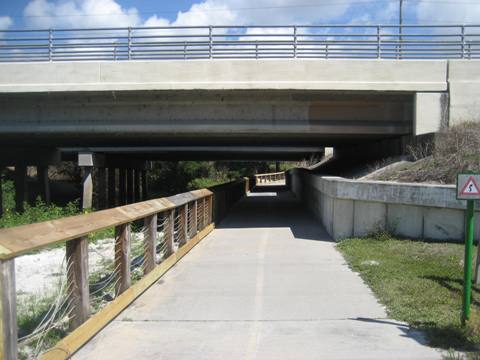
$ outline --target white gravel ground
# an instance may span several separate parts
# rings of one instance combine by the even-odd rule
[[[47,294],[55,290],[59,283],[65,276],[65,248],[61,247],[20,257],[15,260],[17,294],[21,295],[30,294]],[[109,259],[113,259],[114,253],[114,239],[111,238],[98,241],[89,245],[89,272],[97,271],[101,265],[101,261],[104,257]]]

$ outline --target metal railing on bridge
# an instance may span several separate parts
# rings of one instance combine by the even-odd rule
[[[330,25],[326,26],[287,25],[283,26],[224,26],[100,28],[28,30],[0,30],[0,62],[46,61],[127,60],[220,59],[263,59],[267,58],[338,59],[475,59],[480,58],[480,25]]]
[[[0,359],[16,360],[18,351],[15,267],[15,259],[23,255],[58,244],[64,244],[66,256],[65,275],[66,288],[45,315],[45,319],[57,310],[61,321],[66,318],[71,332],[55,346],[39,356],[42,360],[68,358],[140,295],[213,229],[215,221],[223,216],[249,189],[248,177],[240,180],[211,188],[192,191],[187,193],[132,204],[87,214],[0,230]],[[89,282],[89,235],[96,232],[113,228],[113,259],[106,259],[113,267],[95,283]],[[113,289],[106,300],[104,291],[100,292],[102,306],[91,316],[95,294],[108,286]],[[47,331],[50,318],[31,333],[36,334]],[[133,233],[137,234],[134,247]]]

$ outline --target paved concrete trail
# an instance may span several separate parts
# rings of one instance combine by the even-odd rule
[[[171,360],[192,359],[196,360],[277,359],[436,359],[441,356],[437,351],[421,344],[422,336],[409,330],[404,324],[386,318],[386,313],[360,278],[349,269],[324,230],[300,205],[290,193],[255,193],[242,201],[217,228],[163,277],[72,358],[77,359],[164,359]]]

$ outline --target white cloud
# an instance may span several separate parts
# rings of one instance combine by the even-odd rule
[[[0,30],[4,30],[8,29],[12,24],[13,26],[13,21],[10,17],[6,16],[0,16]]]
[[[314,22],[324,22],[344,14],[350,6],[349,0],[335,4],[328,0],[317,0],[316,6],[306,6],[304,0],[207,0],[199,2],[193,4],[188,11],[178,12],[175,20],[171,21],[157,15],[153,15],[144,21],[141,20],[139,12],[135,7],[127,9],[121,6],[117,0],[31,0],[24,10],[26,22],[29,27],[43,28],[58,27],[101,27],[124,26],[166,26],[170,25],[181,26],[269,24],[310,24]]]
[[[136,26],[141,24],[141,19],[137,9],[133,8],[126,9],[121,6],[114,0],[75,0],[61,1],[33,0],[24,8],[24,13],[28,26],[33,28],[76,27],[115,27]],[[95,14],[95,16],[90,15]]]
[[[174,25],[245,25],[268,24],[272,25],[289,24],[310,24],[317,21],[318,22],[326,21],[344,14],[350,5],[349,1],[334,4],[329,0],[317,0],[314,6],[305,5],[305,0],[279,0],[275,1],[267,0],[205,0],[205,1],[195,4],[186,12],[179,12]]]
[[[166,26],[238,25],[318,24],[333,21],[360,24],[388,23],[394,22],[398,16],[398,4],[394,1],[383,6],[371,8],[367,11],[360,12],[361,6],[355,14],[350,11],[356,0],[347,0],[340,2],[333,2],[329,0],[318,0],[314,2],[306,2],[304,0],[205,0],[196,2],[186,11],[177,13],[175,20],[171,21],[155,14],[143,21],[137,8],[125,8],[120,5],[118,0],[31,0],[24,10],[27,26],[41,28],[58,27],[89,27]],[[415,15],[419,23],[457,22],[461,23],[474,22],[480,18],[480,4],[439,3],[431,2],[407,2],[406,10]],[[11,25],[11,19],[7,17],[0,17],[0,26],[7,27]]]
[[[441,3],[427,2],[420,2],[416,7],[416,14],[418,23],[432,23],[436,24],[441,23],[456,23],[460,24],[467,23],[478,23],[480,18],[480,2],[475,4],[476,3],[449,3],[445,2]]]

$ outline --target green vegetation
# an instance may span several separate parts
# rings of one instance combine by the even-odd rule
[[[190,161],[168,162],[155,162],[152,171],[150,171],[150,187],[155,197],[167,196],[204,187],[208,187],[234,180],[244,176],[251,176],[258,172],[265,172],[274,171],[275,167],[275,163],[255,162],[225,162],[203,161]]]
[[[66,206],[62,207],[55,205],[47,205],[38,198],[34,207],[25,202],[25,210],[22,214],[15,211],[14,191],[13,181],[9,180],[3,182],[2,188],[3,192],[4,215],[0,219],[0,228],[6,228],[55,219],[80,214],[78,202],[79,201],[69,202]]]
[[[3,182],[4,215],[0,219],[0,228],[7,228],[29,224],[72,216],[81,214],[82,212],[79,208],[79,200],[73,201],[68,203],[63,207],[54,204],[48,205],[38,198],[34,207],[25,202],[24,207],[25,209],[23,213],[15,212],[14,190],[12,181],[8,180]],[[89,235],[90,240],[96,240],[106,238],[113,237],[113,228],[96,232]]]
[[[447,349],[452,348],[473,351],[480,351],[480,288],[474,286],[473,293],[472,318],[465,328],[461,326],[461,316],[464,246],[460,244],[440,243],[429,243],[416,241],[392,239],[388,234],[381,234],[370,238],[356,239],[347,239],[338,244],[338,248],[342,253],[354,271],[359,272],[364,281],[370,286],[378,298],[387,307],[388,315],[395,319],[407,322],[413,327],[425,332],[431,345]]]
[[[18,299],[17,308],[17,315],[19,343],[19,359],[29,359],[36,358],[40,352],[52,347],[62,338],[67,335],[68,323],[66,317],[60,315],[65,313],[66,308],[57,308],[54,306],[57,300],[54,294],[39,296],[28,294],[21,294]],[[53,316],[56,311],[62,314]]]

